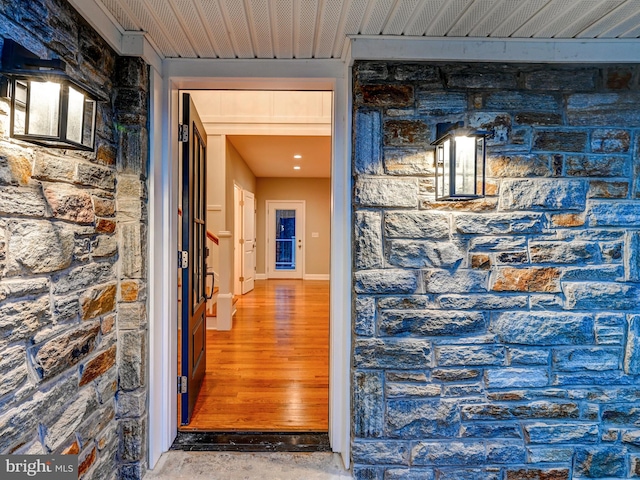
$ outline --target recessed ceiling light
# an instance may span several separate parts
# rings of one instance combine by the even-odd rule
[[[293,167],[294,170],[300,170],[301,168],[301,167],[296,165],[296,166]]]
[[[302,155],[298,154],[296,154],[292,157],[295,159],[301,159],[302,157]]]

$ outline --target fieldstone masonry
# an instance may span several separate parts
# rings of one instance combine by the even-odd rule
[[[354,64],[353,200],[354,290],[353,396],[353,456],[355,478],[377,480],[548,480],[640,477],[640,108],[639,67],[634,65],[592,66],[475,64],[404,64],[371,61]],[[455,202],[435,202],[433,142],[437,123],[458,121],[488,131],[487,198]]]
[[[65,0],[6,0],[0,9],[0,37],[14,39],[44,58],[61,57],[68,63],[67,73],[111,96],[111,100],[98,106],[96,152],[47,149],[9,138],[9,101],[0,98],[0,453],[79,453],[79,477],[86,479],[141,479],[146,468],[147,334],[146,293],[146,208],[148,67],[139,59],[118,57]]]

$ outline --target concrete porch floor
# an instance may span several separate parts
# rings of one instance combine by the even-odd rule
[[[339,454],[321,452],[305,453],[263,453],[168,451],[163,454],[155,469],[148,471],[144,478],[146,480],[202,479],[221,480],[333,480],[352,479],[351,473],[345,471]]]

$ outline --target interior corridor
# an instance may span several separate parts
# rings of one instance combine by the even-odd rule
[[[255,282],[255,290],[239,298],[236,304],[237,311],[230,331],[207,330],[207,364],[205,380],[194,411],[192,422],[187,426],[179,427],[183,431],[320,432],[328,431],[329,281],[277,280],[260,280]]]

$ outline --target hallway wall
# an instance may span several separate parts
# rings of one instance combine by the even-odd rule
[[[639,66],[568,65],[452,64],[357,62],[354,66],[354,218],[353,241],[354,255],[353,446],[354,475],[358,479],[441,479],[496,480],[636,477],[640,470],[637,379],[640,372],[640,114]],[[487,197],[469,201],[434,201],[434,147],[437,123],[463,121],[470,127],[488,131]]]
[[[238,184],[242,189],[254,193],[256,192],[256,188],[257,180],[254,174],[229,140],[225,138],[226,152],[226,175],[225,206],[226,230],[234,232],[234,183]]]
[[[331,191],[330,178],[258,178],[256,196],[258,202],[257,225],[257,274],[266,274],[266,226],[265,221],[267,200],[306,200],[305,235],[305,274],[329,276],[330,262],[330,230],[331,208]],[[319,235],[316,237],[311,236],[315,231]]]

